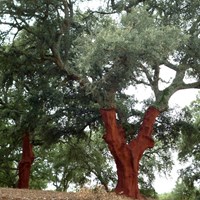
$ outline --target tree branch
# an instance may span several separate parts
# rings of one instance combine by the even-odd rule
[[[183,83],[182,85],[182,89],[193,89],[191,88],[196,89],[200,89],[200,81],[196,81],[198,82],[188,83],[189,84]]]
[[[114,11],[116,8],[115,0],[111,0],[111,6]]]
[[[151,85],[143,80],[138,80],[137,78],[133,77],[132,76],[132,80],[137,84],[143,84],[151,87]]]
[[[156,95],[159,91],[158,87],[158,83],[160,78],[159,79],[160,70],[159,66],[155,66],[153,67],[155,71],[154,72],[153,80],[152,84],[152,88],[155,94]]]
[[[153,86],[153,82],[152,77],[148,70],[147,71],[147,67],[146,67],[141,63],[140,62],[140,66],[145,74],[151,86],[152,84]]]
[[[165,61],[163,64],[167,67],[177,72],[178,70],[178,66],[175,65],[168,61]]]
[[[183,81],[185,75],[185,71],[186,67],[184,66],[179,66],[179,67],[176,72],[176,75],[173,81],[170,86],[169,86],[162,91],[159,91],[156,95],[156,104],[155,106],[161,111],[163,111],[167,109],[168,107],[168,102],[170,98],[173,94],[179,90],[186,89],[190,89],[194,88],[200,89],[200,81],[195,82],[187,84]]]

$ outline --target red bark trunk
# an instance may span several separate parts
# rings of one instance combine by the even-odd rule
[[[142,200],[143,198],[139,191],[138,184],[138,180],[139,162],[145,150],[154,146],[154,142],[151,136],[156,117],[160,114],[159,110],[153,107],[149,107],[144,116],[143,122],[138,133],[137,137],[127,144],[125,136],[125,132],[121,126],[117,124],[116,117],[116,113],[115,109],[102,109],[100,110],[106,131],[103,137],[108,146],[109,149],[114,158],[116,164],[117,170],[118,180],[117,185],[115,189],[116,193],[125,195],[133,198]]]
[[[23,142],[22,157],[21,161],[19,163],[18,170],[19,168],[19,173],[18,188],[23,188],[28,189],[29,187],[29,183],[31,168],[32,164],[34,160],[33,146],[32,145],[30,142],[29,135],[29,133],[25,133],[23,137]]]

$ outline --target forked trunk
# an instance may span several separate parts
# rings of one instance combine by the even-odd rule
[[[145,150],[154,146],[154,142],[151,136],[156,117],[160,114],[159,110],[153,107],[149,107],[144,116],[143,122],[138,133],[137,137],[127,144],[124,130],[121,125],[117,124],[116,117],[116,113],[115,109],[102,109],[100,110],[106,131],[105,135],[103,137],[108,146],[109,149],[114,158],[117,168],[118,182],[115,190],[117,194],[122,194],[133,198],[142,200],[143,198],[139,191],[138,184],[138,180],[139,162]]]
[[[32,164],[34,160],[33,147],[31,143],[30,142],[29,133],[25,133],[23,137],[22,158],[20,162],[18,167],[19,173],[18,188],[23,188],[28,189],[29,187],[29,183],[31,168]]]

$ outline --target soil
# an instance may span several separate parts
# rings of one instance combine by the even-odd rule
[[[95,190],[97,189],[93,190],[84,189],[79,192],[74,193],[72,192],[63,192],[49,191],[35,190],[21,189],[1,188],[0,189],[0,200],[130,200],[130,198],[127,198],[122,196],[118,196],[113,193],[108,193],[105,191],[101,189]]]

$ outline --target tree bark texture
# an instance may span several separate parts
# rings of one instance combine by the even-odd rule
[[[19,173],[18,188],[22,188],[27,189],[29,188],[29,182],[31,170],[31,167],[34,160],[33,146],[30,142],[29,134],[28,132],[24,134],[23,138],[22,155],[21,161],[19,163],[18,167]]]
[[[154,125],[156,118],[160,113],[159,110],[154,107],[149,107],[145,113],[141,126],[138,133],[137,137],[135,138],[129,143],[126,142],[125,132],[121,125],[118,124],[116,120],[116,109],[102,109],[100,110],[102,118],[105,128],[106,132],[103,137],[108,146],[109,149],[114,158],[116,165],[117,169],[118,181],[115,190],[116,194],[122,194],[129,197],[142,200],[143,198],[139,191],[138,180],[139,162],[145,150],[154,146],[154,142],[152,138],[153,125]]]

